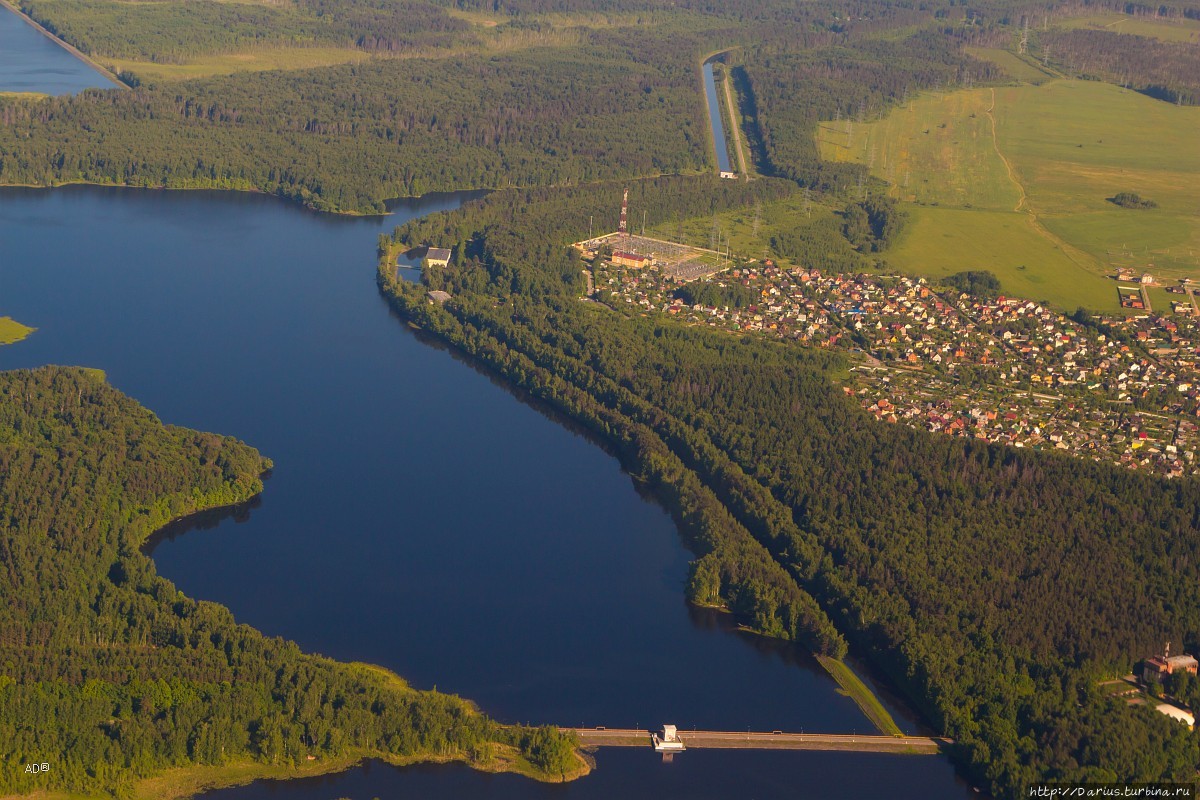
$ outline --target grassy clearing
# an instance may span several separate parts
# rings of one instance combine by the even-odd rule
[[[1080,306],[1116,310],[1115,286],[1104,277],[1120,266],[1148,269],[1165,280],[1200,274],[1200,148],[1195,147],[1195,131],[1200,129],[1200,108],[1173,106],[1106,83],[1058,80],[1039,86],[1002,87],[994,90],[978,89],[918,97],[883,120],[868,124],[823,122],[817,138],[824,158],[870,164],[873,174],[889,183],[891,196],[917,204],[909,232],[885,256],[889,264],[917,274],[940,275],[967,269],[993,269],[1009,293],[1046,300],[1069,310]],[[1133,191],[1158,203],[1158,209],[1123,210],[1106,199],[1121,191]],[[1167,298],[1155,291],[1151,299],[1157,306]]]
[[[1071,29],[1088,29],[1130,34],[1171,42],[1200,43],[1200,20],[1181,18],[1173,19],[1136,17],[1112,13],[1091,15],[1073,18],[1055,23],[1055,27]]]
[[[914,203],[1011,210],[1020,201],[1020,191],[1008,175],[1003,161],[994,148],[988,110],[991,104],[991,91],[985,88],[942,94],[924,94],[875,123],[861,124],[852,121],[822,122],[818,128],[818,142],[823,159],[871,164],[872,173],[891,184],[891,196]]]
[[[37,329],[26,326],[8,317],[0,317],[0,345],[16,343],[24,339]]]
[[[106,59],[106,63],[113,72],[127,71],[144,79],[173,81],[244,72],[275,70],[296,70],[363,61],[372,56],[364,51],[352,48],[316,47],[290,47],[197,57],[184,64],[164,64],[126,59]]]
[[[456,8],[446,8],[448,15],[455,18],[480,27],[489,28],[503,24],[511,19],[509,15],[497,12],[491,12],[479,10],[468,10]]]
[[[1059,245],[1039,231],[1027,215],[1013,212],[929,207],[911,208],[909,226],[897,244],[883,254],[889,265],[904,273],[940,277],[971,269],[986,269],[997,275],[1005,292],[1017,296],[1045,301],[1069,311],[1079,307],[1116,312],[1119,308],[1115,283],[1097,272],[1083,267],[1070,258]]]
[[[1200,277],[1200,147],[1196,147],[1196,133],[1200,128],[1200,108],[1170,105],[1112,85],[1095,82],[1059,81],[1037,89],[1006,89],[997,91],[996,121],[1001,150],[1009,157],[1028,193],[1030,206],[1049,231],[1090,255],[1107,269],[1113,266],[1149,267],[1165,277]],[[1158,208],[1146,210],[1121,209],[1106,200],[1118,191],[1133,191],[1158,203]]]
[[[748,207],[711,216],[680,221],[670,220],[661,221],[647,229],[649,236],[715,250],[719,233],[722,252],[728,242],[734,255],[760,259],[772,257],[769,243],[774,235],[810,225],[835,222],[840,225],[835,206],[812,202],[806,203],[801,195],[775,203],[763,204],[760,208]]]
[[[824,656],[817,656],[820,663],[839,685],[843,693],[853,699],[863,712],[882,734],[900,737],[904,734],[875,695],[844,662]]]
[[[967,52],[971,55],[982,60],[990,62],[998,66],[1016,81],[1037,85],[1044,83],[1056,76],[1051,72],[1037,64],[1032,58],[1020,56],[1008,50],[997,48],[967,47]]]
[[[521,19],[558,29],[582,28],[595,30],[644,27],[653,27],[663,30],[693,31],[720,27],[721,23],[712,17],[683,10],[666,9],[662,10],[645,10],[633,12],[603,11],[546,12],[521,15]],[[495,28],[513,20],[513,16],[505,13],[447,8],[448,15],[484,29]]]
[[[534,31],[522,29],[489,28],[480,30],[476,44],[453,47],[415,49],[400,53],[372,54],[356,48],[320,47],[296,47],[266,48],[236,53],[218,54],[196,57],[183,64],[171,64],[125,59],[107,58],[106,65],[114,72],[127,71],[145,80],[178,81],[243,72],[275,70],[298,70],[361,62],[371,59],[401,60],[418,59],[445,59],[477,53],[494,55],[541,47],[572,47],[580,44],[583,37],[580,29],[570,28]]]

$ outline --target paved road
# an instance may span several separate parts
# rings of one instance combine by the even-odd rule
[[[679,731],[679,737],[687,748],[825,750],[929,754],[936,753],[951,742],[946,739],[914,736],[898,737],[874,735],[815,734],[731,731]],[[584,745],[598,747],[651,747],[651,732],[647,730],[625,729],[572,729],[565,729],[576,733]]]

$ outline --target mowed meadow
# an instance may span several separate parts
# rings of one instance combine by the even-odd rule
[[[1064,308],[1118,309],[1115,284],[1107,277],[1119,266],[1147,269],[1164,279],[1200,275],[1200,151],[1195,134],[1200,128],[1200,108],[1171,105],[1122,88],[1097,82],[1056,80],[1042,85],[973,89],[920,96],[880,120],[864,124],[844,120],[821,123],[818,136],[823,158],[869,164],[872,174],[888,182],[892,196],[912,203],[912,221],[904,237],[886,256],[890,265],[913,273],[940,276],[970,268],[995,271],[1007,292],[1052,302]],[[1117,207],[1107,199],[1125,190],[1157,202],[1157,209],[1134,210]],[[1157,289],[1150,296],[1156,307],[1166,303],[1166,294]]]

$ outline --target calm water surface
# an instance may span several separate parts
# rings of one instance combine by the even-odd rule
[[[639,495],[613,457],[533,404],[516,397],[448,351],[422,340],[391,314],[373,283],[375,237],[406,218],[459,205],[462,195],[433,196],[400,203],[391,218],[343,219],[309,213],[270,198],[230,193],[137,191],[72,187],[51,191],[0,189],[0,312],[39,329],[27,341],[0,349],[0,369],[62,362],[103,368],[112,382],[172,423],[237,435],[276,460],[263,497],[237,513],[212,514],[159,536],[151,551],[160,571],[192,596],[224,603],[243,621],[335,658],[383,663],[417,685],[464,694],[501,721],[643,727],[671,721],[683,727],[868,732],[868,721],[803,652],[732,632],[726,618],[689,609],[681,595],[688,557],[667,514]],[[436,797],[777,797],[800,785],[810,797],[967,797],[946,759],[839,754],[691,752],[663,765],[650,751],[601,751],[596,776],[562,788],[450,767],[395,770],[378,764],[316,781],[260,784],[212,794],[218,798]]]
[[[711,61],[703,63],[703,73],[705,90],[708,101],[709,118],[714,140],[719,170],[728,172],[732,169],[728,152],[721,113],[716,90],[713,67],[713,63]]]
[[[111,88],[115,86],[113,82],[38,31],[5,6],[0,5],[0,92],[35,92],[54,95],[73,94],[88,88]]]

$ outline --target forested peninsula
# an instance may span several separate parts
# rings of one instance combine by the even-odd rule
[[[747,624],[768,635],[802,641],[819,653],[840,657],[850,646],[871,659],[954,746],[954,757],[973,779],[1000,797],[1020,797],[1031,783],[1043,780],[1191,780],[1197,771],[1197,734],[1145,706],[1131,706],[1099,689],[1098,680],[1123,673],[1164,639],[1194,643],[1200,636],[1200,603],[1192,589],[1200,578],[1200,484],[1193,480],[1168,481],[1110,466],[876,424],[830,380],[844,365],[836,353],[625,313],[585,300],[582,266],[569,243],[587,235],[580,226],[600,198],[620,198],[619,184],[575,190],[498,192],[475,204],[404,225],[384,251],[433,242],[460,242],[459,259],[451,269],[428,268],[421,286],[398,279],[389,257],[380,262],[380,288],[399,312],[585,426],[617,451],[627,469],[671,509],[696,556],[687,591],[696,602],[726,604]],[[677,178],[638,182],[629,193],[639,203],[682,218],[707,215],[796,191],[794,183],[766,180],[736,185],[712,178]],[[428,301],[430,289],[451,295],[443,304]]]
[[[346,664],[302,652],[295,644],[237,623],[224,606],[190,599],[159,575],[140,547],[152,532],[171,520],[204,509],[242,502],[262,490],[261,474],[272,464],[251,447],[232,438],[166,425],[91,369],[50,367],[0,373],[0,567],[6,586],[0,621],[0,795],[48,791],[52,797],[184,797],[207,786],[339,769],[368,756],[395,762],[462,760],[480,769],[517,771],[544,780],[561,780],[587,771],[568,738],[556,731],[499,725],[456,696],[412,689],[395,675],[366,664]],[[48,763],[46,771],[26,767]]]

